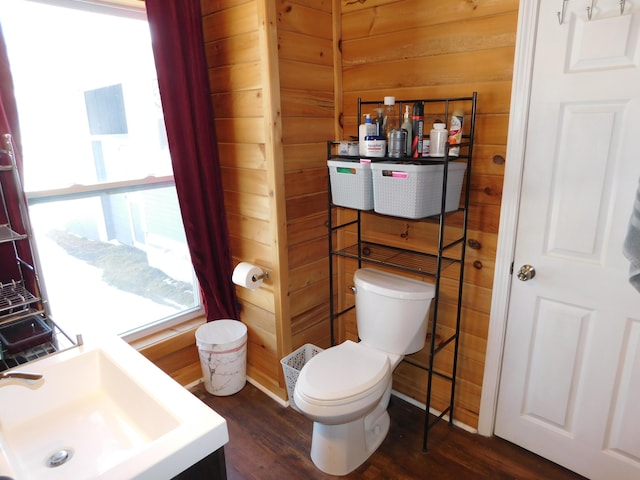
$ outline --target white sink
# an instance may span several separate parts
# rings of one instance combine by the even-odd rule
[[[35,381],[8,379],[0,380],[0,477],[7,476],[17,480],[90,479],[158,479],[171,478],[229,442],[226,421],[118,337],[93,342],[85,339],[85,345],[58,353],[13,369],[17,371],[42,374],[43,379]],[[51,467],[51,458],[60,465]]]

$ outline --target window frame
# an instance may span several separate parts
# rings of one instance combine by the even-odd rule
[[[97,182],[93,184],[75,184],[65,188],[25,191],[28,206],[93,197],[98,197],[104,194],[117,194],[151,190],[158,188],[175,187],[175,182],[173,174],[163,176],[151,176],[111,182]],[[27,1],[94,13],[141,20],[147,22],[146,10],[144,4],[144,0],[22,0]],[[204,318],[205,314],[198,280],[194,273],[194,296],[197,302],[196,306],[186,309],[182,312],[130,330],[118,335],[126,341],[131,342],[160,332],[169,330],[178,325],[187,323],[199,318]],[[35,254],[38,270],[41,271],[39,255],[36,250]],[[46,293],[46,279],[44,279],[43,289]]]

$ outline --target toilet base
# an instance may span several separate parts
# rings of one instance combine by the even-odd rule
[[[345,424],[335,425],[328,425],[314,422],[311,451],[311,458],[317,468],[325,473],[333,475],[346,475],[354,470],[367,460],[380,445],[388,433],[390,422],[390,417],[385,407],[381,412],[379,408],[367,416]]]

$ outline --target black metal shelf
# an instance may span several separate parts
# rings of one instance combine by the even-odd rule
[[[13,368],[63,350],[74,347],[77,344],[62,330],[51,319],[47,319],[47,324],[51,327],[52,331],[51,340],[42,343],[12,354],[4,353],[0,355],[0,372],[9,369]]]
[[[3,316],[11,316],[27,307],[40,301],[41,299],[29,291],[22,281],[13,281],[12,283],[2,284],[0,282],[0,323],[5,323],[3,320]]]
[[[451,258],[429,254],[393,247],[370,242],[363,241],[359,244],[355,244],[340,250],[332,250],[331,254],[382,266],[386,266],[411,273],[417,273],[426,276],[435,278],[438,270],[438,261],[442,262],[439,268],[444,269],[456,263],[461,263],[459,259]]]
[[[360,268],[363,264],[382,266],[425,277],[434,283],[435,293],[431,308],[430,329],[426,342],[428,352],[425,363],[411,356],[405,357],[403,361],[428,372],[425,403],[426,408],[422,449],[427,451],[429,429],[446,416],[453,425],[458,353],[462,307],[462,295],[464,276],[464,262],[466,249],[471,169],[472,163],[477,96],[476,91],[470,96],[432,99],[402,100],[396,101],[400,106],[421,101],[436,106],[444,116],[444,121],[448,123],[452,103],[464,104],[468,113],[464,116],[469,122],[460,144],[459,156],[449,157],[449,144],[445,149],[445,157],[368,158],[371,162],[396,161],[418,164],[442,164],[444,169],[442,184],[442,198],[440,214],[422,219],[407,219],[408,222],[430,221],[438,224],[438,243],[425,250],[438,252],[433,254],[373,242],[363,237],[361,225],[363,215],[381,215],[373,212],[356,211],[355,218],[334,225],[334,210],[350,208],[333,205],[331,195],[331,187],[329,183],[328,222],[330,269],[330,304],[331,342],[335,345],[335,319],[356,308],[352,305],[338,311],[336,301],[334,259],[343,258],[354,260]],[[454,333],[443,340],[437,333],[442,272],[456,264],[459,269],[456,315]],[[463,184],[464,206],[452,212],[445,211],[448,166],[450,162],[466,162],[466,180]],[[434,375],[451,382],[449,404],[431,421],[430,413]],[[452,351],[453,359],[451,369],[447,372],[434,368],[435,357],[447,347]],[[445,241],[445,230],[452,215],[462,212],[462,223],[455,226],[461,230],[461,235]],[[327,142],[327,158],[359,162],[362,157],[338,155],[335,149],[339,142]],[[347,245],[334,248],[334,237],[342,231],[347,232],[356,239]],[[362,105],[381,105],[382,101],[363,101],[358,98],[358,119],[362,118]]]
[[[5,225],[0,225],[0,243],[4,243],[21,240],[28,238],[27,235],[20,234],[11,229],[8,224],[3,224]]]
[[[25,261],[18,252],[28,251],[30,256],[35,259],[35,247],[32,241],[31,229],[28,211],[17,167],[11,135],[3,134],[0,139],[0,212],[3,222],[0,226],[0,244],[13,244],[13,252],[15,263],[15,271],[4,272],[9,278],[0,278],[0,326],[11,328],[27,318],[32,317],[47,324],[51,332],[46,339],[35,334],[29,337],[40,344],[26,348],[29,342],[14,347],[26,349],[16,353],[9,347],[0,343],[0,371],[5,370],[58,351],[60,345],[73,345],[74,343],[55,323],[51,318],[48,311],[48,304],[42,293],[38,270],[35,263]],[[7,202],[16,201],[18,209],[10,210]],[[27,242],[26,248],[18,248],[19,242]],[[19,233],[13,225],[18,225],[25,233]],[[16,195],[18,198],[7,198],[8,195]]]

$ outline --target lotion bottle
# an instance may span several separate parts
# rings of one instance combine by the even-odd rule
[[[360,156],[366,156],[365,138],[376,135],[376,127],[372,122],[370,114],[364,114],[365,122],[359,125],[359,137],[358,135],[359,143],[359,152]]]

